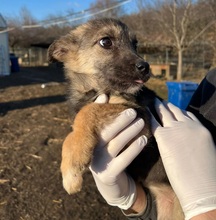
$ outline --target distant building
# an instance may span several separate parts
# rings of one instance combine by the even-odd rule
[[[161,64],[157,64],[151,63],[150,66],[152,74],[157,77],[162,77],[168,79],[166,80],[171,80],[176,79],[177,67],[177,65],[175,64],[170,63],[166,64],[167,63]]]
[[[9,51],[8,38],[7,25],[4,19],[0,13],[0,76],[10,75],[10,66]]]

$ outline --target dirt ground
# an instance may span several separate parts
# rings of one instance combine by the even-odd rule
[[[126,219],[118,208],[110,207],[98,193],[90,173],[86,173],[84,183],[84,188],[80,193],[71,196],[66,193],[62,186],[62,181],[60,172],[61,146],[65,137],[70,130],[70,124],[68,106],[65,98],[66,86],[62,71],[53,67],[49,67],[21,68],[20,72],[11,74],[9,77],[0,77],[0,220],[91,220],[120,220]],[[166,95],[166,88],[165,83],[159,84],[164,98]],[[155,88],[159,88],[158,83]]]

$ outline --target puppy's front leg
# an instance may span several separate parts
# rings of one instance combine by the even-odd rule
[[[80,111],[75,119],[73,127],[73,131],[67,136],[63,144],[62,151],[62,156],[61,169],[63,180],[63,185],[66,191],[70,194],[76,193],[81,190],[82,186],[82,182],[83,180],[82,176],[84,172],[88,166],[91,160],[93,150],[97,143],[97,137],[93,135],[95,128],[95,124],[91,122],[86,121],[91,121],[90,117],[91,116],[84,111]]]

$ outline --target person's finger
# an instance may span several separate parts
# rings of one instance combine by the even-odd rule
[[[169,110],[173,115],[177,121],[183,121],[183,122],[189,119],[191,120],[191,118],[186,111],[179,108],[171,103],[167,103],[167,107]]]
[[[126,149],[113,160],[115,160],[111,167],[109,168],[111,173],[113,173],[113,175],[118,174],[125,170],[125,168],[129,166],[129,165],[138,155],[143,149],[147,143],[147,137],[143,135],[137,139]]]
[[[174,115],[167,109],[165,105],[167,104],[160,101],[160,100],[156,98],[155,101],[155,109],[163,125],[164,126],[168,126],[171,124],[169,123],[175,120],[176,119],[172,116]]]
[[[200,122],[196,116],[192,113],[187,111],[186,113],[188,116],[189,117],[194,121],[199,122],[200,124]]]
[[[106,94],[102,94],[100,95],[96,98],[95,103],[103,104],[108,102],[108,96]]]
[[[125,128],[136,118],[137,114],[135,110],[133,109],[126,109],[125,111],[121,112],[117,118],[110,124],[105,127],[101,132],[100,140],[99,142],[99,146],[104,146],[112,139],[121,131]]]
[[[134,120],[130,125],[121,132],[114,138],[110,141],[107,148],[108,152],[109,153],[111,157],[116,157],[116,156],[131,140],[139,134],[144,127],[144,123],[143,119],[139,118],[139,119]]]

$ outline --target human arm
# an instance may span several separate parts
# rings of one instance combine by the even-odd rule
[[[137,139],[125,149],[121,152],[124,147],[130,140],[138,135],[144,126],[144,121],[141,119],[136,119],[136,112],[132,109],[128,109],[122,112],[113,122],[102,130],[101,135],[101,139],[95,149],[92,162],[90,166],[90,171],[91,171],[97,187],[100,193],[107,202],[110,205],[119,207],[126,216],[130,219],[156,219],[156,217],[150,218],[157,215],[156,206],[152,206],[152,196],[149,190],[144,188],[141,184],[137,183],[129,176],[125,170],[132,161],[140,152],[146,144],[147,140],[145,136],[142,136]]]
[[[195,220],[207,215],[215,215],[216,203],[216,149],[212,137],[208,131],[198,120],[192,113],[183,111],[169,103],[164,104],[157,100],[156,103],[156,110],[162,122],[163,126],[161,126],[153,117],[153,133],[155,136],[166,172],[173,188],[179,199],[185,215],[186,219],[191,219]]]
[[[136,112],[132,109],[128,109],[120,114],[112,124],[106,127],[102,130],[101,134],[101,138],[98,145],[95,149],[92,162],[90,168],[98,189],[109,205],[117,206],[122,209],[125,210],[129,209],[134,203],[137,196],[137,192],[136,185],[134,181],[124,170],[140,152],[143,148],[147,142],[146,136],[142,136],[133,142],[128,148],[121,152],[121,151],[129,141],[139,133],[143,129],[144,125],[144,121],[141,119],[136,119]]]
[[[211,210],[213,211],[209,211],[198,215],[191,218],[191,220],[215,220],[216,218],[216,210]]]
[[[101,194],[108,203],[110,199],[113,201],[112,194],[107,196],[107,176],[110,176],[111,168],[110,164],[112,163],[115,168],[119,167],[119,162],[112,152],[112,148],[115,149],[119,148],[120,150],[126,143],[127,145],[128,140],[134,138],[140,131],[143,127],[144,123],[142,119],[138,124],[134,123],[136,117],[136,113],[133,109],[129,109],[119,115],[114,122],[102,131],[101,136],[101,140],[99,144],[96,149],[100,150],[94,152],[94,158],[90,168],[96,183]],[[136,187],[134,187],[135,192],[131,191],[131,195],[136,194],[133,201],[124,211],[125,215],[126,214],[136,213],[135,214],[143,212],[145,209],[147,200],[146,195],[141,184],[135,183],[124,171],[129,163],[136,157],[145,145],[147,140],[144,136],[144,142],[142,147],[136,145],[141,143],[139,141],[129,146],[126,150],[133,151],[133,158],[125,157],[121,154],[117,156],[123,159],[122,170],[117,170],[117,174],[115,174],[118,178],[122,177],[125,182],[128,182],[128,177],[131,181]],[[100,103],[106,103],[108,99],[107,95],[100,95],[95,102]],[[116,183],[110,187],[112,192],[114,190],[119,191],[122,186],[121,181]],[[101,166],[105,166],[107,168],[100,172],[96,172]],[[114,204],[121,208],[121,204]],[[102,159],[98,154],[103,155]],[[100,159],[101,164],[97,163]],[[110,161],[107,161],[107,158],[110,158]],[[125,191],[124,193],[128,194],[129,192]],[[125,163],[128,159],[131,160]],[[113,156],[111,159],[111,153]]]

